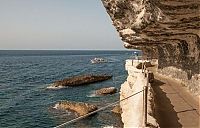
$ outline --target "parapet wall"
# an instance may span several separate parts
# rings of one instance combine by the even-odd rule
[[[122,107],[122,115],[121,113],[122,120],[124,124],[124,127],[143,127],[144,114],[143,103],[143,92],[142,92],[120,103],[121,109]],[[139,63],[141,62],[137,61],[128,60],[127,59],[125,67],[128,72],[127,82],[126,80],[121,86],[120,95],[120,100],[121,100],[134,94],[142,90],[145,85],[147,85],[147,79],[142,72],[142,71],[134,67]],[[153,91],[150,87],[148,93],[148,114],[147,118],[148,120],[148,124],[150,124],[152,126],[158,127],[158,123],[157,123],[155,118],[153,117],[154,113],[154,102]]]

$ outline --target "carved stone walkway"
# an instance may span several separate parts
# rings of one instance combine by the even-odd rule
[[[155,74],[156,81],[155,79],[155,81],[152,85],[154,91],[156,95],[155,94],[156,108],[156,118],[158,121],[161,128],[177,128],[181,127],[188,128],[199,128],[200,126],[200,122],[199,101],[199,97],[195,97],[190,94],[183,85],[182,85],[174,80]]]

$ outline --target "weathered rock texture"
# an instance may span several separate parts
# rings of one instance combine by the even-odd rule
[[[116,105],[112,110],[112,112],[118,114],[122,114],[122,110],[120,106],[121,105]]]
[[[57,103],[54,108],[64,110],[69,110],[74,111],[80,115],[81,116],[89,113],[93,111],[97,110],[97,106],[91,104],[80,102],[64,101],[60,101],[62,102]]]
[[[158,64],[159,72],[164,74],[169,75],[180,80],[194,92],[200,94],[200,37],[199,39],[200,33],[200,0],[102,0],[105,7],[113,22],[113,24],[116,28],[126,48],[134,48],[142,50],[145,55],[150,56],[154,58],[158,58]],[[172,68],[177,70],[171,70]]]
[[[96,94],[99,95],[113,94],[117,92],[117,89],[114,87],[108,87],[106,88],[102,88],[98,90],[96,90]]]
[[[150,63],[152,62],[143,62],[145,63],[140,63],[135,67],[138,69],[142,69],[142,66],[144,66],[144,64],[146,68],[154,66]]]
[[[59,88],[68,86],[72,87],[77,86],[84,85],[92,83],[104,81],[109,79],[113,77],[110,75],[82,75],[80,76],[76,76],[69,78],[68,78],[58,81],[54,82],[50,87],[47,88]]]
[[[136,60],[132,62],[132,60],[126,60],[126,64],[125,66],[128,73],[127,81],[126,81],[121,85],[120,94],[120,100],[130,97],[130,98],[120,102],[120,106],[122,110],[122,114],[121,115],[123,124],[124,123],[124,128],[137,128],[144,127],[142,123],[143,121],[144,114],[143,104],[144,103],[143,96],[143,92],[141,92],[147,84],[147,77],[145,77],[141,70],[142,69],[137,69],[136,67],[139,63],[141,63]],[[149,127],[159,127],[159,126],[156,119],[154,117],[155,104],[154,99],[154,93],[152,89],[150,88],[149,88],[147,100],[148,100],[147,105],[148,108],[146,109],[148,110],[147,114],[148,124],[152,126]],[[132,97],[133,94],[137,94],[133,96]]]

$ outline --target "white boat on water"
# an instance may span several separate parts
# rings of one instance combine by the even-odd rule
[[[95,58],[91,60],[92,65],[93,64],[98,63],[104,63],[108,61],[102,58]]]

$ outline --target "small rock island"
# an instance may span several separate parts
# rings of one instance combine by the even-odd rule
[[[61,80],[55,82],[50,86],[47,88],[53,89],[67,87],[72,87],[84,85],[90,84],[92,83],[104,81],[112,78],[112,75],[79,75],[81,76],[76,76],[69,78],[68,78]]]
[[[96,105],[85,103],[81,102],[65,101],[61,101],[57,103],[56,103],[54,108],[61,110],[70,110],[75,112],[80,116],[87,114],[94,111],[98,109]]]
[[[97,89],[95,93],[98,95],[102,95],[113,94],[117,92],[117,89],[114,87],[109,87],[105,88],[102,88],[98,90]]]

